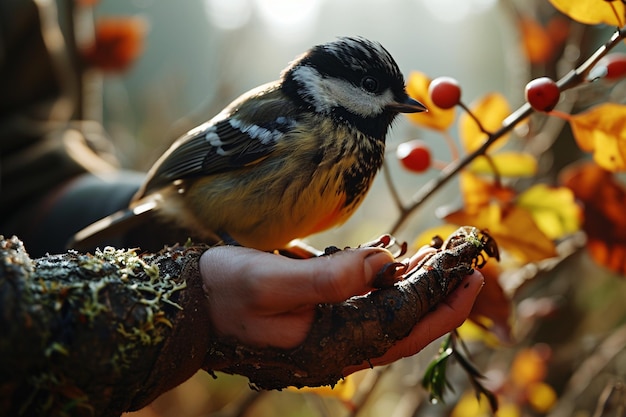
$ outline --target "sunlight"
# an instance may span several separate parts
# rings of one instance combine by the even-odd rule
[[[221,29],[230,30],[238,29],[248,23],[251,17],[251,0],[205,0],[205,6],[208,17],[212,24]]]
[[[261,19],[270,30],[285,40],[289,40],[292,36],[306,36],[313,28],[319,13],[322,0],[254,0]]]
[[[473,14],[478,14],[489,9],[496,4],[496,0],[466,0],[462,1],[454,0],[420,0],[431,14],[437,19],[444,22],[457,22],[465,19],[469,17]]]

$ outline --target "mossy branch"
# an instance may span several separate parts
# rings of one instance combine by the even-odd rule
[[[245,346],[236,341],[216,336],[212,328],[197,259],[208,247],[167,248],[156,254],[137,255],[134,251],[107,249],[88,255],[73,252],[30,260],[18,238],[0,239],[0,326],[6,330],[0,345],[0,401],[11,415],[113,416],[145,406],[162,393],[184,381],[199,369],[246,375],[254,386],[264,389],[310,386],[333,385],[341,378],[346,367],[365,363],[382,355],[399,340],[406,337],[420,319],[446,297],[476,265],[484,261],[484,253],[498,255],[492,238],[472,228],[461,228],[441,248],[398,282],[385,278],[386,287],[338,304],[317,305],[315,320],[305,342],[294,349]]]

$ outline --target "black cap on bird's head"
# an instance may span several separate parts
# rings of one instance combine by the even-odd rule
[[[282,75],[283,87],[286,94],[312,108],[317,112],[330,114],[339,120],[351,124],[364,133],[382,140],[397,113],[411,113],[425,111],[425,106],[408,96],[405,90],[404,78],[396,62],[386,49],[380,44],[361,37],[343,37],[331,42],[315,46],[292,62]]]

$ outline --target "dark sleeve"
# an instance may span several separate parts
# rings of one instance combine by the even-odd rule
[[[99,123],[81,121],[81,81],[83,68],[75,46],[70,17],[74,0],[61,0],[49,2],[36,2],[28,0],[3,0],[0,6],[0,234],[17,235],[26,242],[33,256],[62,252],[71,236],[86,225],[126,206],[142,181],[143,174],[119,172],[110,150],[110,143]]]
[[[132,251],[110,250],[90,255],[71,253],[31,259],[17,239],[0,239],[0,325],[3,334],[0,342],[0,415],[31,415],[118,416],[123,412],[138,409],[148,404],[158,396],[192,376],[204,362],[213,338],[207,303],[198,269],[198,259],[205,248],[182,248],[156,255],[139,256]]]

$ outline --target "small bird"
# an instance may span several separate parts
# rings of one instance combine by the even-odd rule
[[[96,242],[99,235],[126,222],[136,222],[148,213],[157,214],[161,219],[211,241],[223,240],[262,250],[283,249],[291,240],[304,237],[344,223],[361,203],[384,159],[386,134],[398,114],[426,111],[425,106],[407,95],[403,77],[394,59],[381,44],[360,37],[342,37],[334,41],[315,46],[297,58],[284,69],[279,80],[260,86],[240,96],[215,117],[188,132],[173,143],[154,165],[127,210],[118,212],[87,227],[74,236],[74,248],[82,242]]]

